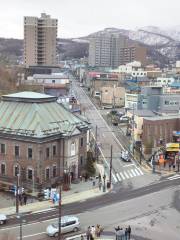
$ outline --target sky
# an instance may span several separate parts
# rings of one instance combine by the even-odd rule
[[[15,38],[23,39],[23,16],[36,16],[40,17],[41,12],[45,12],[53,17],[58,19],[58,37],[65,38],[78,37],[85,36],[89,34],[103,29],[109,27],[113,27],[127,29],[135,29],[147,26],[170,27],[180,25],[180,17],[179,13],[180,5],[180,0],[5,0],[1,0],[0,29],[0,37]]]

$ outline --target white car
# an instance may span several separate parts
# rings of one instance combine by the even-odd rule
[[[5,224],[7,220],[7,218],[5,214],[0,214],[0,225]]]
[[[61,219],[61,233],[65,234],[63,233],[74,232],[72,231],[77,232],[80,228],[80,223],[78,218],[74,216],[63,216]],[[48,226],[46,230],[47,235],[51,237],[52,236],[56,237],[58,236],[59,228],[58,222],[57,222],[55,223],[54,223]]]
[[[123,161],[130,162],[131,161],[128,151],[122,151],[120,155],[120,157]]]

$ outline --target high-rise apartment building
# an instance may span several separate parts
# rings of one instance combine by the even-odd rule
[[[118,67],[120,64],[120,49],[127,46],[128,42],[128,38],[119,34],[104,33],[100,33],[93,37],[91,38],[89,44],[89,65],[92,66],[112,67]]]
[[[40,18],[28,16],[29,17],[24,17],[24,63],[26,67],[31,66],[38,66],[36,65],[45,66],[52,66],[56,65],[56,47],[57,31],[57,27],[58,21],[57,19],[53,19],[48,15],[44,14],[46,13],[42,13]]]
[[[91,66],[110,67],[115,68],[123,64],[128,63],[134,61],[139,61],[143,64],[145,64],[146,60],[146,48],[134,43],[127,37],[120,34],[114,33],[103,33],[101,32],[95,36],[90,39],[89,44],[89,65]]]

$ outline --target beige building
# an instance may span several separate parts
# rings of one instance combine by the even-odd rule
[[[46,13],[42,13],[40,18],[28,16],[29,17],[24,17],[24,64],[27,66],[25,67],[37,65],[46,66],[52,66],[56,65],[56,47],[57,29],[57,25],[58,21],[57,19],[53,19],[48,15],[44,14]]]
[[[101,90],[101,104],[113,105],[113,106],[117,107],[124,106],[125,98],[125,88],[123,87],[114,87],[110,86],[112,87],[102,87]]]

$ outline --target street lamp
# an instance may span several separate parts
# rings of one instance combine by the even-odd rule
[[[104,183],[103,188],[103,192],[106,192],[106,184],[105,183],[106,177],[105,172],[103,178]]]

